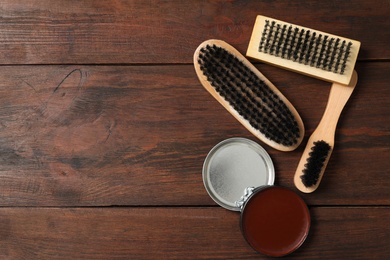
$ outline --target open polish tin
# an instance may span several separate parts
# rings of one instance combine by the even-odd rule
[[[227,209],[241,212],[240,225],[242,233],[249,245],[255,250],[266,255],[278,257],[290,254],[300,247],[307,237],[310,226],[310,214],[307,206],[300,196],[289,189],[279,186],[274,186],[275,174],[273,163],[267,152],[258,144],[248,139],[242,138],[230,138],[219,143],[208,153],[203,166],[203,181],[206,189],[211,198],[218,204]]]

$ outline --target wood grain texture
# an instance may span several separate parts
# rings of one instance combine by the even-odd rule
[[[224,139],[235,136],[243,136],[259,142],[269,151],[276,167],[276,184],[293,188],[293,175],[307,139],[318,123],[322,115],[330,89],[330,84],[264,65],[257,66],[282,92],[296,107],[306,126],[306,137],[301,146],[294,152],[284,153],[271,149],[257,140],[212,98],[202,87],[195,74],[193,65],[178,66],[97,66],[72,67],[65,66],[3,67],[0,73],[0,127],[0,204],[11,206],[90,206],[113,205],[214,205],[204,189],[201,177],[201,171],[204,158],[213,145]],[[390,205],[389,176],[390,129],[384,120],[390,112],[387,100],[389,75],[386,63],[361,63],[357,68],[361,76],[355,91],[342,113],[336,132],[336,142],[334,151],[321,186],[315,195],[304,197],[310,205]]]
[[[112,1],[92,1],[94,0],[56,2],[33,0],[3,1],[0,7],[0,64],[58,64],[171,63],[191,63],[192,53],[202,41],[212,38],[220,39],[232,44],[241,52],[245,53],[256,17],[260,14],[348,38],[355,39],[362,42],[362,49],[359,55],[359,60],[376,59],[390,59],[390,52],[387,46],[389,35],[388,29],[390,25],[390,7],[387,0],[366,1],[362,0],[350,2],[341,0],[331,1],[318,1],[304,4],[300,1],[173,1],[128,1],[124,0]]]
[[[285,0],[263,1],[217,1],[71,0],[67,1],[5,0],[0,2],[0,259],[263,259],[244,240],[239,229],[239,215],[216,206],[203,187],[201,171],[205,156],[216,143],[231,137],[245,137],[259,142],[204,90],[196,76],[192,63],[193,52],[200,43],[211,38],[224,40],[242,53],[246,52],[256,16],[260,14],[360,41],[362,45],[356,67],[360,81],[341,115],[336,132],[336,145],[319,189],[313,194],[300,194],[310,207],[312,226],[308,239],[299,250],[287,258],[298,259],[386,259],[389,255],[390,231],[388,225],[390,218],[390,156],[389,49],[390,5],[388,0],[364,1],[297,1]],[[276,184],[294,189],[293,176],[305,143],[321,119],[330,89],[330,84],[257,62],[256,67],[277,86],[296,108],[303,120],[306,132],[302,145],[292,153],[279,152],[264,145],[276,167]]]
[[[256,252],[246,244],[239,227],[239,213],[233,212],[220,208],[166,208],[79,208],[75,209],[45,208],[0,208],[0,257],[6,259],[151,259],[266,259],[263,255]],[[385,259],[390,253],[388,242],[390,238],[390,230],[388,226],[390,219],[390,208],[311,208],[313,221],[309,236],[303,246],[286,259],[316,259],[320,251],[322,259],[367,259],[365,255],[372,259]]]

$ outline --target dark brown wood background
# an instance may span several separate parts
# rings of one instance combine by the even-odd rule
[[[201,176],[202,164],[207,153],[219,141],[238,136],[258,141],[227,112],[204,90],[196,77],[192,63],[193,52],[202,41],[212,38],[224,40],[245,54],[256,15],[261,14],[360,41],[362,46],[356,68],[359,75],[358,85],[342,114],[338,125],[335,149],[320,187],[314,194],[300,194],[309,206],[312,217],[312,228],[306,243],[289,257],[300,259],[384,259],[390,255],[390,129],[389,121],[390,66],[390,4],[389,0],[357,1],[173,1],[82,1],[3,0],[0,4],[0,259],[160,259],[167,258],[260,259],[265,257],[251,249],[240,233],[238,213],[225,210],[214,203],[205,191]],[[257,67],[283,92],[299,111],[307,129],[304,143],[318,124],[326,104],[331,84],[263,64],[256,63]],[[293,176],[304,145],[292,152],[283,153],[263,145],[273,159],[276,170],[276,184],[294,189]]]

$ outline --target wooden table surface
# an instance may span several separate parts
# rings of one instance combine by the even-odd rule
[[[206,155],[215,144],[230,137],[243,137],[256,141],[268,151],[275,165],[277,184],[294,190],[293,175],[307,139],[318,124],[324,110],[330,90],[329,83],[260,63],[254,63],[283,93],[297,109],[304,121],[306,132],[303,144],[293,152],[280,152],[261,143],[242,126],[204,90],[196,76],[192,62],[193,53],[201,42],[211,38],[224,40],[242,52],[246,52],[256,16],[260,14],[360,41],[362,45],[356,66],[360,80],[339,121],[334,151],[319,189],[313,194],[299,193],[309,206],[312,219],[310,234],[302,247],[288,257],[299,259],[384,259],[390,256],[390,84],[390,4],[389,0],[325,1],[294,1],[290,0],[260,1],[96,1],[2,0],[0,7],[0,259],[196,259],[201,258],[224,259],[261,259],[266,257],[256,252],[245,242],[239,227],[239,213],[220,208],[208,195],[202,183],[202,165]]]

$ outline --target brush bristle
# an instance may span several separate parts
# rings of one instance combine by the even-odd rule
[[[306,187],[310,187],[314,185],[318,182],[322,169],[327,158],[331,150],[331,146],[326,142],[321,140],[321,141],[314,142],[314,146],[310,149],[312,150],[309,154],[309,158],[307,159],[307,163],[305,164],[305,168],[303,171],[303,175],[301,176],[302,182]]]
[[[199,56],[197,61],[204,76],[217,93],[237,111],[243,118],[249,122],[251,126],[261,132],[266,138],[284,146],[291,146],[297,144],[300,138],[301,134],[298,124],[293,114],[279,96],[262,80],[249,68],[235,56],[224,48],[214,45],[207,45],[199,50]]]
[[[342,75],[344,74],[347,62],[350,55],[352,43],[351,41],[342,40],[339,38],[330,37],[326,35],[302,28],[294,27],[291,25],[282,24],[274,21],[266,20],[259,47],[259,51],[285,59],[300,63]]]

